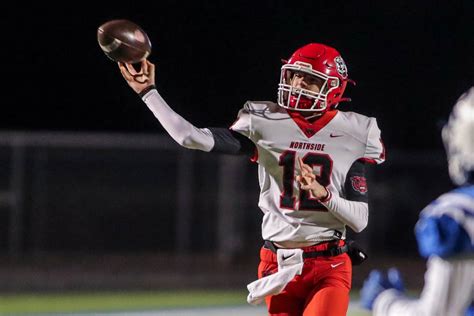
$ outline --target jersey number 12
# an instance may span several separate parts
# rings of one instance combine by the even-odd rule
[[[280,197],[280,206],[283,208],[295,210],[296,199],[294,196],[295,166],[296,160],[296,151],[284,151],[280,157],[278,165],[283,166],[283,191]],[[317,153],[307,153],[302,159],[304,163],[313,168],[319,168],[319,171],[316,175],[316,179],[321,185],[325,187],[329,185],[333,162],[329,155]],[[300,189],[298,210],[321,211],[327,211],[327,209],[317,200],[311,197],[308,191]]]

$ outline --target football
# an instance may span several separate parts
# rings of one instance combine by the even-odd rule
[[[122,19],[118,19],[109,21],[99,26],[97,30],[97,39],[100,47],[107,57],[114,61],[118,62],[131,63],[131,64],[140,62],[149,56],[151,52],[151,42],[146,32],[138,25],[128,20]]]

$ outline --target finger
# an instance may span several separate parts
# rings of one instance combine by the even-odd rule
[[[133,73],[130,72],[130,69],[129,64],[121,62],[120,64],[121,70],[122,68],[127,77],[125,77],[129,80],[133,80]],[[132,67],[132,71],[134,72],[133,65]]]
[[[302,175],[298,175],[297,177],[297,181],[302,184],[308,184],[308,179],[304,176]]]
[[[146,76],[142,74],[138,74],[134,76],[133,75],[133,80],[138,83],[143,84],[147,83],[149,80],[150,79]]]
[[[301,167],[299,171],[299,174],[304,175],[308,175],[306,174],[310,173],[306,168],[302,167]]]
[[[307,170],[303,169],[300,171],[300,174],[304,177],[313,177],[311,176],[312,174],[313,173]]]
[[[118,66],[121,71],[124,70],[126,70],[124,63],[120,62],[117,62]]]
[[[308,166],[310,165],[304,164],[303,163],[302,167],[305,171],[309,173],[313,173],[313,171],[312,167]]]
[[[143,74],[147,75],[149,74],[148,69],[148,64],[146,60],[146,59],[142,61],[141,64],[141,70],[143,73]]]
[[[309,177],[307,176],[302,177],[304,178],[304,182],[309,185],[310,184],[314,182],[314,178]]]
[[[304,176],[297,175],[296,178],[296,180],[300,186],[306,185],[310,184],[306,181],[308,180],[303,177]]]
[[[301,175],[305,176],[309,173],[312,173],[312,170],[308,165],[307,166],[299,156],[297,161],[298,161],[300,172]]]
[[[302,167],[304,164],[304,163],[301,157],[299,156],[297,156],[297,161],[299,169],[302,169]]]
[[[148,69],[150,72],[154,72],[155,70],[155,65],[148,60],[146,60],[147,65]]]
[[[155,65],[147,60],[148,72],[149,75],[151,80],[154,81],[155,75]]]
[[[119,64],[119,66],[122,76],[128,81],[132,81],[133,79],[133,77],[128,71],[123,64]]]
[[[137,74],[136,70],[135,69],[132,64],[126,63],[125,64],[125,65],[128,71],[132,76]]]
[[[308,172],[312,172],[312,168],[309,165],[305,164],[301,157],[298,156],[297,159],[298,157],[298,162],[300,169],[305,171]]]

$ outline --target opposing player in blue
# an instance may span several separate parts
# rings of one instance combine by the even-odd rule
[[[434,315],[452,316],[461,315],[474,315],[474,153],[474,86],[457,100],[447,123],[442,130],[442,136],[448,158],[449,172],[451,179],[459,188],[442,195],[423,209],[415,228],[415,233],[420,254],[427,259],[427,270],[425,274],[425,284],[419,299],[408,298],[403,292],[403,284],[399,271],[391,268],[386,274],[376,270],[372,271],[364,283],[361,293],[361,305],[373,311],[373,315],[389,316],[394,315],[415,316]]]

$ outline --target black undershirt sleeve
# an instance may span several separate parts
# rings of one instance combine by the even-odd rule
[[[253,142],[242,134],[226,128],[209,128],[213,135],[215,143],[211,151],[212,152],[229,154],[238,155],[246,155],[253,158],[255,151],[255,146]]]
[[[361,161],[355,161],[352,165],[347,174],[344,186],[344,195],[347,200],[355,201],[364,202],[368,203],[368,189],[366,177],[365,172],[365,163]]]

